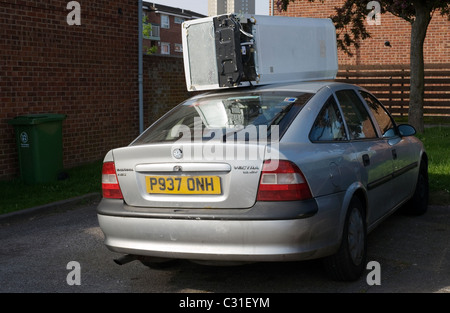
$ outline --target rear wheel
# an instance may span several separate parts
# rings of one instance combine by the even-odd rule
[[[325,268],[330,277],[335,280],[342,281],[352,281],[358,279],[362,274],[365,269],[367,249],[367,242],[366,238],[367,234],[364,211],[361,201],[355,196],[350,203],[349,208],[347,212],[341,244],[337,253],[324,259]]]

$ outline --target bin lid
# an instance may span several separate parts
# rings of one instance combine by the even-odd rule
[[[64,114],[28,114],[30,115],[26,115],[18,116],[13,119],[8,121],[9,124],[14,125],[33,125],[51,122],[64,120],[67,116]]]

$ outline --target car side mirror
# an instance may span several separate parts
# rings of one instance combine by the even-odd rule
[[[416,131],[414,127],[408,124],[402,124],[398,126],[398,129],[400,136],[404,137],[408,136],[412,136],[416,134]]]

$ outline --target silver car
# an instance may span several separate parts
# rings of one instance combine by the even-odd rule
[[[136,259],[148,266],[158,266],[159,262],[182,259],[206,263],[220,263],[305,260],[321,258],[330,277],[337,280],[357,280],[366,268],[367,234],[399,207],[412,214],[422,214],[427,210],[428,194],[428,159],[422,143],[415,136],[414,127],[404,124],[398,126],[382,104],[369,91],[354,85],[332,82],[304,82],[291,84],[238,88],[211,92],[195,96],[177,106],[152,125],[128,146],[111,150],[105,156],[102,176],[103,198],[97,209],[99,224],[105,235],[105,244],[111,250],[125,255],[115,261],[120,265]]]

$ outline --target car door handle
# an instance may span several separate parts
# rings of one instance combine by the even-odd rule
[[[366,167],[370,165],[370,158],[368,154],[364,154],[362,155],[363,165]]]
[[[396,149],[393,149],[392,152],[393,159],[396,160],[398,156],[397,155]]]

